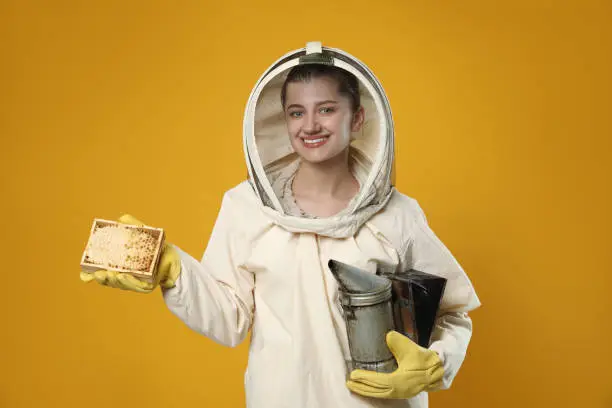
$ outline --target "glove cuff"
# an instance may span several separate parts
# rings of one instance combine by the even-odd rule
[[[175,286],[181,271],[181,262],[179,254],[171,244],[166,244],[162,256],[164,259],[160,260],[159,281],[160,286],[165,289],[170,289]]]

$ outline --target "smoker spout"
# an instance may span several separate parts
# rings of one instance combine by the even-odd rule
[[[389,281],[387,278],[373,274],[350,265],[331,259],[330,258],[328,265],[339,285],[344,291],[352,293],[366,293],[376,291],[388,285]]]

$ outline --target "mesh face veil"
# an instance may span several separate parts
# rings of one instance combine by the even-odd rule
[[[277,193],[272,186],[287,169],[295,165],[299,158],[292,148],[287,130],[281,99],[281,90],[289,71],[295,66],[305,64],[320,64],[334,66],[349,72],[358,79],[361,102],[365,112],[365,119],[361,130],[352,136],[350,147],[350,166],[361,187],[357,196],[343,215],[326,219],[342,229],[344,223],[351,222],[359,224],[385,205],[393,189],[393,170],[394,136],[393,123],[389,104],[381,84],[370,70],[356,58],[340,50],[326,47],[317,42],[311,42],[306,47],[286,54],[269,67],[257,82],[251,94],[245,111],[243,131],[243,145],[249,173],[249,180],[258,198],[268,213],[290,229],[304,230],[323,233],[325,220],[298,219],[285,211]]]

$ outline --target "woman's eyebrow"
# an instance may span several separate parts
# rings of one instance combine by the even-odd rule
[[[316,103],[315,106],[317,106],[325,104],[337,104],[338,102],[334,100],[324,100],[326,101],[321,101]],[[286,109],[295,108],[303,108],[303,106],[299,104],[292,104],[288,106],[287,105]]]

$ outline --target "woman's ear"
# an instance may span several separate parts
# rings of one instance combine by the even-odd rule
[[[351,131],[354,132],[358,132],[361,128],[363,124],[365,117],[365,111],[364,109],[361,105],[353,115],[353,117],[351,127]]]

